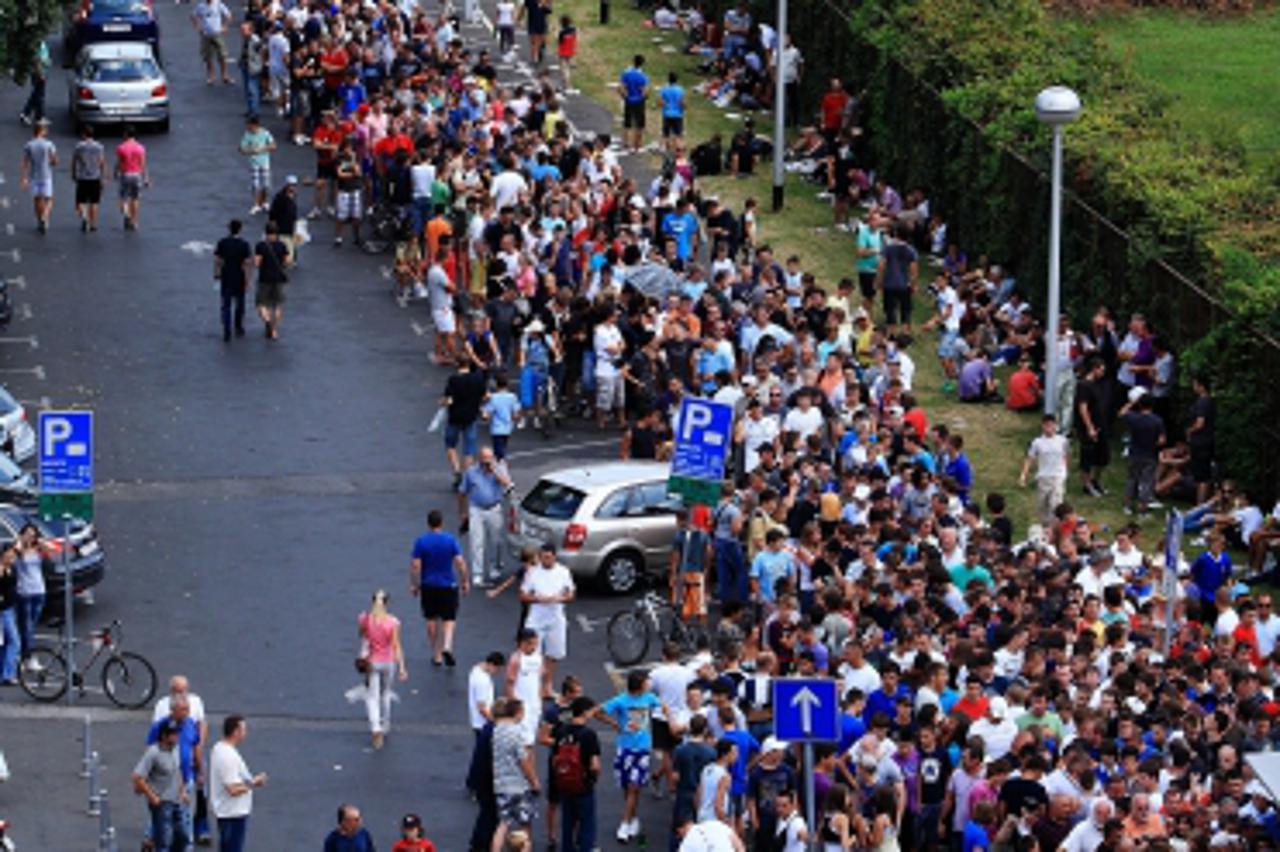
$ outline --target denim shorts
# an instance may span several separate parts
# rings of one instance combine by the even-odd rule
[[[476,425],[473,423],[465,427],[461,427],[447,424],[444,437],[446,449],[456,449],[461,439],[464,456],[474,457],[477,452],[477,436]]]

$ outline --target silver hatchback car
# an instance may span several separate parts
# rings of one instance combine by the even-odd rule
[[[72,118],[77,128],[85,124],[130,124],[154,126],[163,132],[168,131],[170,119],[169,89],[166,76],[155,56],[152,46],[144,42],[99,42],[87,46],[80,51],[70,78],[69,107]]]
[[[520,501],[511,521],[507,544],[514,555],[525,547],[537,547],[548,541],[556,545],[558,559],[578,577],[594,580],[605,590],[619,595],[633,590],[648,573],[664,572],[671,552],[679,500],[667,494],[668,464],[656,462],[614,462],[585,467],[569,468],[544,475]]]

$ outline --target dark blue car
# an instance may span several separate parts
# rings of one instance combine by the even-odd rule
[[[159,57],[159,30],[151,0],[82,0],[68,7],[69,15],[64,35],[63,65],[70,65],[84,46],[105,41],[147,42]]]

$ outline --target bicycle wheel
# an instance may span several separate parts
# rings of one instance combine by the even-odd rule
[[[137,709],[147,704],[155,694],[157,681],[154,669],[146,659],[135,653],[124,651],[112,656],[104,665],[102,671],[102,684],[104,692],[111,701],[118,706],[129,709]]]
[[[647,621],[632,610],[623,610],[612,616],[607,626],[607,647],[614,661],[621,666],[631,666],[641,661],[647,655],[650,639],[650,626]]]
[[[32,699],[42,702],[53,702],[63,696],[69,685],[69,680],[66,662],[60,653],[51,648],[43,646],[35,646],[30,652],[26,659],[19,664],[19,679],[21,687]]]

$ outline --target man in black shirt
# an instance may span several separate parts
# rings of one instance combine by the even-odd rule
[[[1088,363],[1084,377],[1076,386],[1075,401],[1081,446],[1080,464],[1083,475],[1085,493],[1096,497],[1105,493],[1100,481],[1102,470],[1108,465],[1110,452],[1106,413],[1106,393],[1103,384],[1106,368],[1102,358],[1094,357]]]
[[[1128,478],[1126,496],[1129,511],[1145,514],[1154,500],[1155,477],[1159,451],[1165,443],[1165,427],[1160,417],[1154,413],[1152,396],[1143,389],[1136,388],[1130,393],[1137,396],[1126,403],[1119,413],[1129,430]]]
[[[234,314],[234,328],[237,336],[244,336],[243,320],[245,308],[245,296],[250,271],[253,265],[251,247],[240,235],[243,226],[240,220],[233,219],[228,224],[229,233],[218,242],[214,252],[214,278],[220,282],[221,304],[221,315],[224,342],[230,342],[232,331],[232,320]]]
[[[1042,779],[1047,768],[1045,759],[1036,753],[1022,762],[1018,777],[1010,777],[1001,785],[998,796],[998,802],[1001,823],[1009,816],[1017,817],[1027,814],[1032,822],[1046,813],[1049,802],[1048,795]]]
[[[268,222],[265,228],[265,238],[254,247],[254,262],[258,271],[257,291],[254,302],[264,323],[264,331],[267,338],[273,340],[278,339],[278,327],[282,318],[282,307],[285,300],[284,288],[288,278],[285,268],[287,261],[287,249],[278,237],[278,231],[274,223]]]
[[[458,356],[455,372],[447,380],[441,404],[448,410],[445,434],[446,455],[454,475],[454,490],[460,483],[463,470],[472,463],[477,451],[476,425],[486,393],[485,378],[483,374],[472,370],[470,360],[465,356]],[[462,458],[458,456],[457,447],[462,442]]]
[[[1190,463],[1191,473],[1196,483],[1197,495],[1196,503],[1202,503],[1207,501],[1212,490],[1213,472],[1214,438],[1216,415],[1216,407],[1210,395],[1207,381],[1202,377],[1195,377],[1191,383],[1196,396],[1190,410],[1190,422],[1186,431],[1186,436],[1191,456]]]
[[[601,772],[601,749],[597,733],[587,726],[587,722],[596,712],[596,703],[589,697],[581,696],[573,699],[569,709],[571,717],[567,723],[559,725],[554,729],[551,756],[551,785],[557,794],[562,810],[562,849],[568,852],[589,852],[596,847],[596,821],[594,788]]]
[[[272,199],[268,212],[268,220],[275,224],[281,240],[288,250],[288,266],[296,266],[298,261],[298,245],[296,241],[297,222],[299,217],[296,199],[298,182],[297,175],[286,176],[284,185]]]

